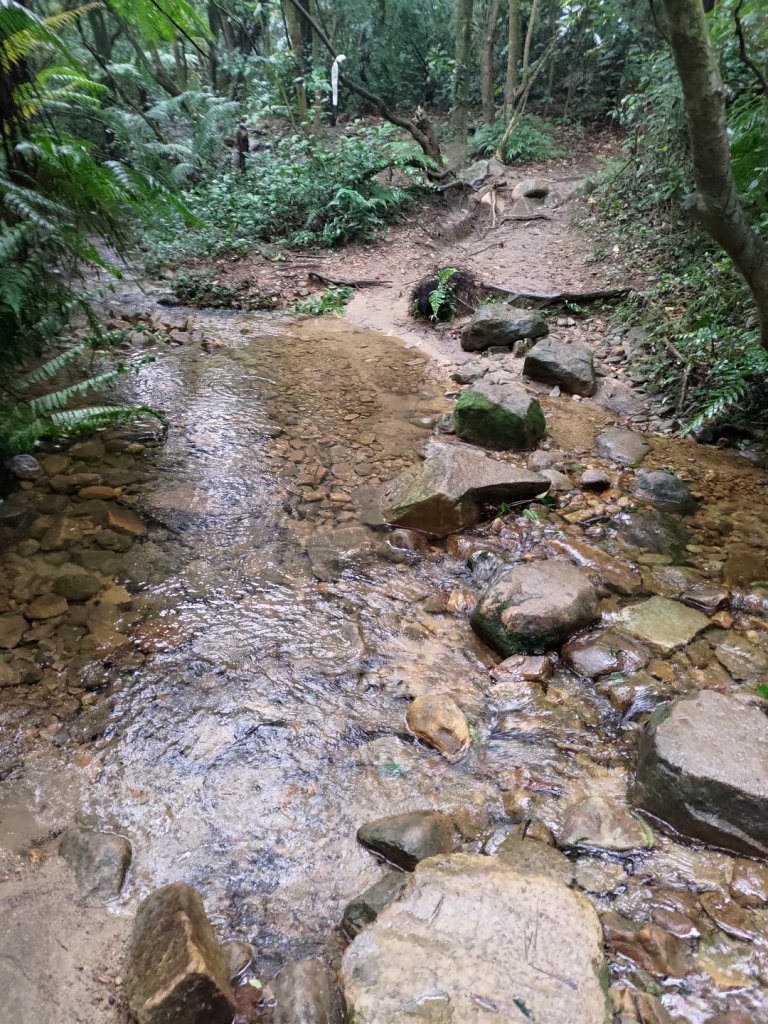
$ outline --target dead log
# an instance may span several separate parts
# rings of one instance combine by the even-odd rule
[[[392,284],[391,280],[370,279],[349,280],[327,276],[311,269],[308,273],[308,277],[315,279],[327,285],[342,286],[357,288],[381,286],[388,286]]]
[[[542,305],[553,305],[563,303],[586,303],[600,301],[613,301],[623,299],[629,296],[633,290],[627,287],[623,288],[576,292],[563,291],[554,293],[536,292],[483,283],[485,290],[492,293],[507,296],[512,299],[516,300],[520,299],[538,303]]]

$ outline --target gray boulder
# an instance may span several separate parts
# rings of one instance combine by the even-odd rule
[[[692,696],[683,697],[653,713],[641,737],[634,797],[636,805],[661,819],[683,834],[736,852],[768,857],[768,718],[761,710],[731,696],[704,689]]]
[[[17,479],[31,481],[36,479],[42,474],[42,467],[36,458],[27,454],[15,455],[8,464],[10,471]]]
[[[344,956],[341,978],[350,1018],[358,1024],[391,1024],[395,1021],[431,1022],[435,1024],[481,1024],[492,1021],[534,1021],[539,1024],[607,1024],[608,1011],[601,979],[605,969],[601,928],[595,911],[587,899],[554,878],[523,876],[499,858],[469,855],[432,858],[418,867],[405,896],[389,907],[357,937]]]
[[[639,818],[611,799],[601,796],[591,796],[570,805],[565,811],[560,833],[559,844],[564,847],[586,847],[618,852],[624,852],[639,848],[649,848],[653,846],[653,834],[650,828]]]
[[[443,444],[434,445],[427,459],[401,474],[385,487],[382,496],[382,514],[385,521],[393,525],[406,527],[442,537],[477,523],[482,517],[481,504],[529,500],[548,490],[549,482],[544,477],[464,447]]]
[[[696,513],[698,503],[687,484],[676,475],[662,471],[643,472],[639,472],[632,488],[632,494],[643,503],[665,512],[683,514],[683,515]]]
[[[474,630],[505,657],[521,653],[534,654],[558,647],[573,633],[599,618],[598,595],[586,575],[568,563],[550,560],[514,566],[497,577],[475,607],[470,620]]]
[[[616,629],[633,637],[669,652],[688,644],[701,632],[710,626],[710,621],[704,614],[679,602],[655,595],[645,601],[624,608],[616,615]]]
[[[342,1004],[335,977],[320,959],[310,959],[289,964],[278,973],[271,985],[274,1007],[272,1015],[273,1024],[343,1024],[344,1016]]]
[[[450,819],[442,813],[430,810],[420,810],[379,819],[361,826],[357,833],[358,842],[391,863],[408,871],[412,871],[420,861],[439,854],[450,853],[454,848],[454,826]]]
[[[230,1024],[235,1012],[227,959],[217,941],[198,892],[186,883],[173,883],[150,894],[139,907],[135,922],[126,983],[126,992],[131,1013],[139,1024]]]
[[[651,448],[641,435],[629,430],[621,428],[612,428],[601,433],[596,440],[596,450],[598,454],[616,463],[627,465],[636,465],[640,463]]]
[[[689,533],[679,520],[668,514],[660,511],[642,510],[635,512],[621,513],[614,521],[618,539],[627,545],[656,554],[668,555],[675,563],[685,559],[687,545],[689,541]]]
[[[81,827],[73,827],[65,832],[59,844],[59,853],[74,871],[78,886],[87,898],[106,901],[115,899],[119,896],[132,856],[131,844],[126,838],[110,833],[104,833]]]
[[[462,330],[461,339],[461,347],[466,351],[483,351],[492,346],[511,346],[521,339],[542,337],[549,333],[547,325],[541,315],[500,303],[490,303],[481,306]]]
[[[526,355],[524,363],[524,373],[533,380],[558,386],[567,393],[588,396],[592,395],[596,389],[596,379],[592,351],[585,346],[577,344],[567,344],[549,339],[537,343]]]
[[[522,386],[494,384],[481,380],[462,393],[455,406],[453,416],[456,435],[466,441],[496,450],[519,450],[532,448],[544,435],[546,427],[545,418],[538,400],[531,397]]]

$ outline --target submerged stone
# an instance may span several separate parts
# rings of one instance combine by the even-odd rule
[[[343,1024],[344,1015],[335,977],[322,961],[316,958],[289,964],[278,973],[271,985],[274,1002],[272,1017],[273,1024]]]
[[[470,855],[433,858],[418,867],[404,897],[381,913],[375,922],[358,936],[344,956],[341,979],[350,1019],[359,1024],[391,1024],[395,1021],[431,1022],[437,1024],[477,1024],[481,1022],[531,1020],[539,1024],[606,1024],[608,1017],[605,992],[601,982],[604,969],[601,929],[595,912],[588,900],[553,878],[523,876],[499,858]]]
[[[691,697],[684,697],[653,713],[641,737],[634,797],[635,803],[685,835],[735,851],[764,857],[768,854],[768,719],[762,711],[734,697],[704,690]]]
[[[500,574],[481,598],[473,612],[470,621],[476,632],[506,657],[517,654],[538,654],[561,645],[571,634],[595,621],[599,616],[597,592],[585,575],[568,563],[549,560],[516,566]]]
[[[620,852],[641,848],[653,847],[653,834],[650,828],[639,818],[614,801],[605,797],[593,796],[566,807],[560,834],[559,845],[566,847],[588,847]]]
[[[531,448],[544,436],[546,425],[540,403],[520,386],[493,384],[481,380],[470,390],[464,391],[456,403],[453,416],[456,435],[463,440],[496,450],[519,450]]]
[[[666,512],[686,515],[695,513],[699,504],[687,484],[674,474],[661,471],[639,472],[632,488],[632,494],[645,504],[652,506]]]
[[[470,738],[469,725],[465,715],[452,699],[444,695],[435,694],[419,696],[410,704],[406,716],[407,725],[414,735],[428,745],[438,750],[448,759],[454,760],[463,755],[469,746]]]

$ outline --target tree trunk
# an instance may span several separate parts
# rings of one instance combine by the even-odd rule
[[[472,20],[474,0],[459,0],[457,13],[454,80],[453,85],[453,105],[449,125],[450,136],[454,139],[465,140],[467,133],[468,108],[469,100],[469,63],[471,51]]]
[[[538,0],[532,0],[532,4],[526,34],[523,53],[522,68],[522,74],[525,75],[530,63],[530,54],[538,6]]]
[[[288,40],[296,62],[297,70],[297,76],[295,84],[298,113],[300,122],[305,122],[307,118],[308,108],[305,80],[304,37],[301,15],[290,2],[284,2],[282,6]]]
[[[480,57],[482,97],[482,103],[483,123],[492,124],[495,119],[495,93],[494,64],[493,59],[500,5],[500,0],[489,0]]]
[[[696,193],[686,200],[685,207],[691,211],[702,226],[729,256],[751,290],[759,314],[762,344],[768,350],[768,245],[751,226],[739,200],[733,175],[727,129],[724,87],[709,36],[706,15],[701,0],[663,0],[668,22],[671,46],[682,86],[692,152]]]
[[[518,64],[520,45],[520,0],[509,0],[509,26],[507,67],[504,100],[504,108],[506,114],[512,106],[517,85]]]

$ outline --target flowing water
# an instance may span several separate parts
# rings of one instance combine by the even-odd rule
[[[477,586],[464,562],[471,545],[514,548],[524,558],[560,523],[521,520],[503,534],[434,547],[412,536],[366,529],[377,486],[414,461],[447,403],[444,386],[422,355],[386,337],[328,319],[297,324],[242,315],[200,314],[196,319],[214,345],[169,349],[135,386],[135,399],[166,409],[173,425],[164,444],[136,430],[68,452],[64,474],[97,474],[148,526],[137,539],[108,527],[114,500],[83,499],[36,486],[23,494],[38,518],[5,544],[5,611],[32,599],[75,563],[130,592],[78,605],[35,626],[8,658],[29,670],[23,684],[0,690],[3,849],[11,859],[3,878],[13,891],[5,909],[29,908],[24,920],[48,913],[36,871],[45,871],[53,837],[76,821],[130,836],[135,856],[126,887],[109,912],[125,932],[138,901],[152,888],[180,879],[198,886],[220,936],[245,936],[257,949],[255,972],[265,978],[290,960],[318,954],[335,963],[343,947],[337,927],[346,903],[380,876],[382,869],[354,840],[365,821],[406,810],[434,806],[454,816],[466,849],[489,849],[514,827],[513,804],[523,790],[536,818],[556,829],[564,801],[595,792],[624,801],[643,706],[621,711],[596,686],[560,668],[548,687],[494,684],[488,670],[497,660],[439,595]],[[693,916],[701,933],[689,978],[667,983],[617,960],[613,975],[660,993],[675,1019],[701,1024],[728,1001],[768,1020],[762,980],[768,977],[768,958],[762,938],[745,942],[698,918],[695,893],[726,890],[732,857],[658,836],[655,850],[587,860],[596,871],[618,868],[617,883],[594,903],[641,920],[654,908]],[[428,691],[451,694],[473,721],[473,749],[456,765],[416,743],[404,724],[409,699]],[[573,444],[596,426],[585,412],[552,418],[558,444]],[[764,480],[728,518],[744,515],[755,538],[765,494]],[[700,562],[716,562],[722,523],[702,522]],[[113,1021],[121,1010],[107,997],[72,1020]],[[646,566],[669,589],[673,570],[659,557]],[[96,973],[92,931],[77,953]],[[762,658],[768,646],[752,622],[749,643]],[[29,985],[47,973],[30,952]],[[689,457],[683,443],[665,453],[666,461]]]

